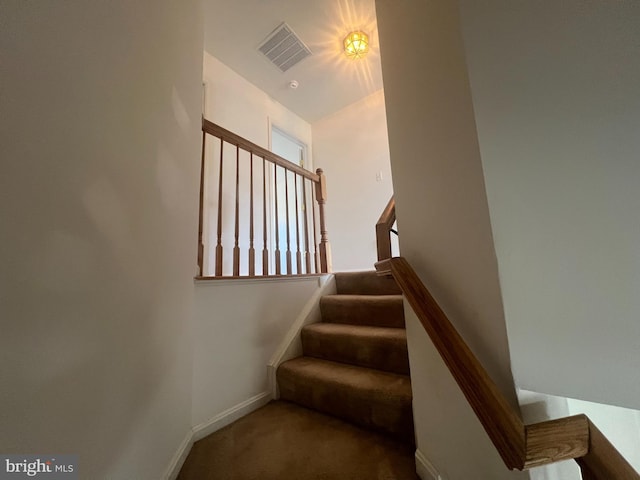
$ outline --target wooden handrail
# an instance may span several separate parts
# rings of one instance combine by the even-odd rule
[[[319,175],[303,168],[244,138],[208,120],[203,118],[203,124],[202,128],[205,133],[212,135],[223,140],[223,141],[241,148],[253,154],[279,166],[283,167],[316,183],[320,181]]]
[[[380,261],[391,258],[392,255],[390,233],[392,228],[396,220],[395,205],[395,201],[394,196],[392,196],[383,211],[376,225],[376,237],[378,261]]]
[[[574,458],[581,468],[584,480],[640,480],[640,476],[608,440],[584,414],[525,426],[516,411],[509,403],[459,334],[407,261],[402,256],[377,262],[376,269],[380,274],[392,274],[404,294],[484,428],[508,468],[522,470]]]

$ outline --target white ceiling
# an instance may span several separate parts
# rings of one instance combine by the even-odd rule
[[[335,112],[354,102],[359,100],[382,88],[382,81],[374,0],[207,0],[205,4],[205,50],[310,123]],[[257,50],[264,39],[284,20],[311,50],[313,54],[283,73]],[[342,42],[347,33],[354,30],[362,30],[369,34],[371,46],[369,56],[360,60],[349,60],[343,53]],[[298,89],[291,89],[288,84],[295,79],[299,84]]]

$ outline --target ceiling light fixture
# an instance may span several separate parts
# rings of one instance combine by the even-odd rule
[[[365,33],[361,31],[354,31],[347,35],[344,40],[344,50],[347,57],[353,60],[363,58],[369,52],[369,36]]]

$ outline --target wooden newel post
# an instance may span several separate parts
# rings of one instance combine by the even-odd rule
[[[322,273],[330,273],[332,270],[332,266],[330,246],[328,239],[328,233],[326,228],[325,213],[325,206],[327,197],[326,184],[326,178],[321,168],[317,168],[316,173],[319,177],[319,182],[315,184],[316,190],[316,198],[319,209],[319,213],[320,231],[321,235],[319,247],[320,259],[320,269]]]

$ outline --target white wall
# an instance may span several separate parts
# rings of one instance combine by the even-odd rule
[[[391,162],[402,253],[408,260],[513,405],[517,405],[510,369],[509,355],[496,261],[461,36],[457,2],[452,0],[436,0],[425,2],[378,0],[376,4],[380,37]],[[407,309],[407,326],[418,449],[429,459],[444,478],[449,480],[527,478],[527,474],[508,471],[413,313]]]
[[[267,364],[288,331],[307,302],[320,287],[320,277],[280,279],[210,280],[196,284],[195,301],[195,327],[193,421],[194,426],[205,424],[221,413],[257,395],[268,391]]]
[[[283,106],[214,57],[204,52],[204,81],[206,85],[205,104],[205,118],[265,148],[270,149],[270,126],[274,125],[284,132],[299,140],[307,146],[307,158],[312,159],[312,138],[311,125]],[[208,136],[207,145],[206,174],[204,238],[205,250],[205,274],[212,275],[215,270],[214,251],[217,240],[217,216],[218,196],[219,140]],[[232,275],[232,250],[234,245],[235,205],[235,147],[226,145],[223,173],[223,229],[222,242],[224,253],[224,275]],[[255,240],[257,271],[261,274],[262,226],[262,160],[256,159],[254,165],[255,225]],[[249,218],[249,155],[241,152],[239,189],[241,219]],[[242,251],[241,273],[246,274],[248,270],[247,261],[249,242],[249,221],[240,221],[240,247]],[[274,243],[271,220],[271,203],[267,200],[268,238]],[[267,198],[271,196],[272,179],[267,168]],[[280,204],[279,209],[281,220],[285,210]],[[279,169],[280,182],[284,179],[283,170]],[[273,254],[274,248],[269,244],[272,253],[271,266],[274,261]],[[305,168],[312,170],[312,165],[309,161]],[[293,237],[295,237],[295,225],[293,225]],[[308,196],[312,191],[308,187]],[[292,179],[290,187],[294,188]]]
[[[310,150],[312,146],[312,136],[310,124],[279,103],[217,59],[205,51],[203,77],[206,87],[205,117],[227,129],[232,131],[265,148],[269,148],[269,121],[283,131],[307,144]]]
[[[585,2],[580,0],[524,2],[463,0],[461,4],[468,61],[503,291],[515,377],[521,388],[640,409],[640,356],[637,349],[640,342],[640,226],[639,222],[640,142],[640,60],[637,49],[640,44],[640,2]]]
[[[333,267],[335,271],[372,269],[377,259],[375,224],[393,193],[387,131],[387,126],[383,92],[381,90],[366,98],[314,123],[312,127],[314,143],[314,163],[322,167],[327,177],[328,198],[327,203],[327,218],[333,258]],[[377,180],[377,174],[381,174],[381,181]]]
[[[196,248],[202,61],[201,3],[197,0],[182,1],[36,2],[0,1],[0,113],[0,219],[0,330],[0,450],[4,453],[78,453],[82,478],[159,480],[191,426],[192,323],[191,316]]]

